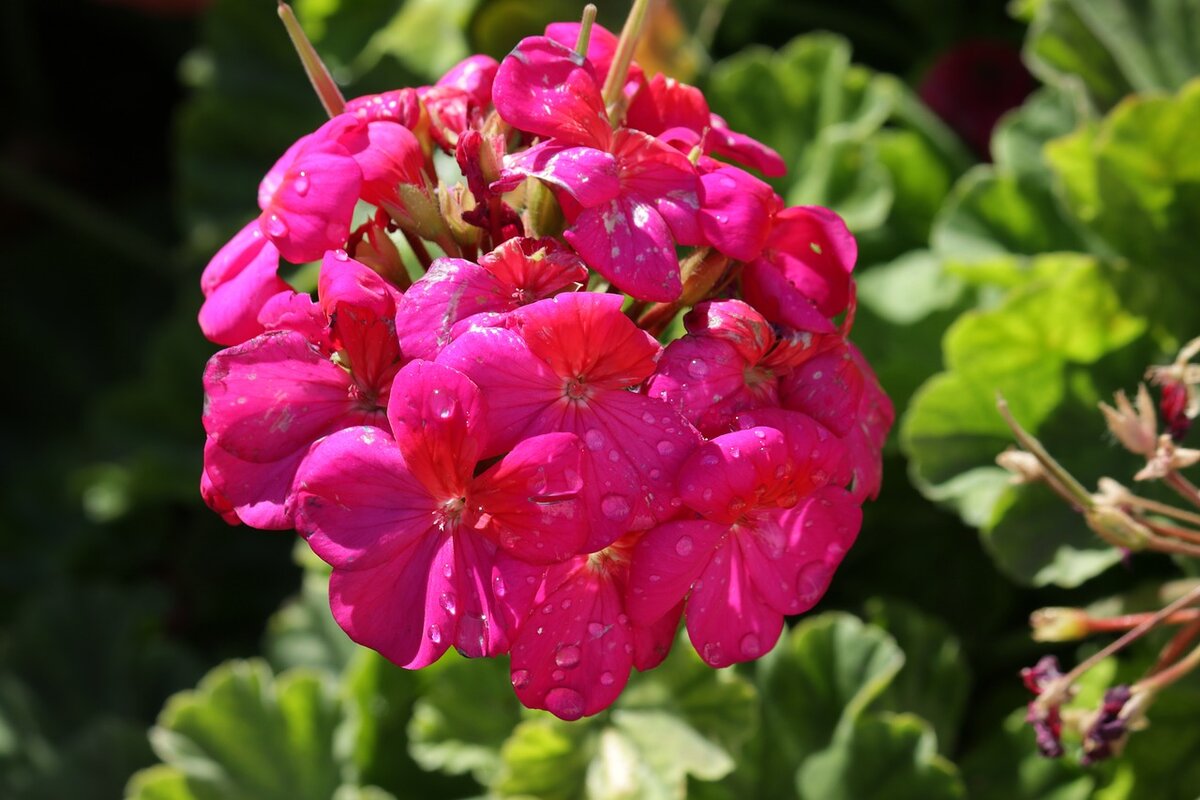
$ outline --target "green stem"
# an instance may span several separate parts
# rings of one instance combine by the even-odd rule
[[[1021,445],[1036,457],[1051,478],[1059,483],[1069,494],[1070,499],[1085,510],[1090,510],[1095,506],[1090,492],[1054,459],[1038,440],[1024,430],[1012,415],[1006,400],[997,393],[997,408]]]
[[[586,58],[592,29],[594,24],[597,12],[597,7],[593,4],[589,3],[584,8],[582,14],[581,25],[575,47],[575,52],[580,56]]]
[[[616,105],[622,94],[637,43],[641,35],[649,5],[649,0],[635,0],[623,27],[609,72],[606,78],[602,94],[605,106],[610,107]],[[613,119],[614,126],[620,119]]]
[[[305,71],[328,116],[333,117],[343,112],[345,105],[345,100],[327,68],[304,32],[291,7],[286,3],[280,0],[277,9],[278,14],[299,56]]]

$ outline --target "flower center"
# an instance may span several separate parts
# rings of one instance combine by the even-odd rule
[[[577,377],[568,379],[564,382],[563,395],[568,399],[577,402],[581,402],[587,399],[591,395],[591,391],[582,375]]]

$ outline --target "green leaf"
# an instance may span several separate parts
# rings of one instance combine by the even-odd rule
[[[318,572],[305,570],[300,595],[290,600],[268,620],[264,643],[264,655],[277,671],[298,667],[305,667],[325,670],[335,675],[340,673],[359,648],[336,623],[329,608],[327,576]]]
[[[1126,310],[1117,274],[1089,257],[1064,255],[1035,257],[1028,283],[1012,291],[998,308],[965,313],[947,332],[944,343],[947,371],[934,376],[916,393],[901,425],[901,443],[912,462],[914,479],[929,497],[954,505],[967,521],[985,527],[985,537],[1007,573],[1024,582],[1073,585],[1113,564],[1112,550],[1053,513],[1056,524],[1039,522],[1030,514],[1007,516],[1015,508],[1002,488],[1003,474],[991,464],[1013,439],[995,408],[996,393],[1003,393],[1015,417],[1030,432],[1044,437],[1052,452],[1063,450],[1044,427],[1057,414],[1054,431],[1074,434],[1075,456],[1095,455],[1103,428],[1080,432],[1079,420],[1083,410],[1127,380],[1128,356],[1122,349],[1146,331],[1146,320]],[[1084,463],[1092,470],[1112,458],[1101,453],[1099,461],[1074,460],[1066,453],[1068,465]],[[1109,369],[1096,371],[1102,359],[1121,352]]]
[[[935,735],[928,723],[915,716],[886,714],[862,717],[841,731],[831,747],[807,759],[798,771],[797,788],[801,800],[857,800],[870,797],[887,798],[891,800],[946,800],[965,797],[963,785],[953,764],[937,755]]]
[[[568,724],[541,712],[519,724],[501,750],[501,766],[488,787],[501,797],[571,798],[584,796],[601,800],[612,798],[666,799],[684,796],[689,781],[716,781],[731,773],[743,743],[755,731],[758,715],[757,696],[752,685],[733,670],[713,670],[703,663],[685,640],[680,640],[660,668],[633,676],[624,693],[609,711],[583,721]]]
[[[333,737],[340,715],[332,681],[324,673],[295,670],[275,678],[264,661],[230,661],[209,673],[194,691],[182,692],[170,698],[150,736],[155,751],[165,763],[183,772],[191,797],[256,800],[328,799],[341,783],[341,770],[333,757]]]
[[[1025,47],[1025,59],[1034,73],[1046,83],[1074,91],[1083,90],[1093,106],[1103,112],[1131,93],[1175,90],[1200,71],[1200,6],[1192,0],[1045,0],[1037,5]]]
[[[1200,217],[1200,81],[1194,81],[1173,97],[1138,97],[1121,104],[1105,120],[1047,144],[1046,155],[1071,211],[1109,246],[1138,265],[1155,268],[1185,291],[1195,292],[1200,286],[1196,271],[1187,266],[1196,249],[1195,221]]]
[[[971,684],[971,678],[966,656],[958,639],[945,623],[900,601],[875,599],[867,603],[868,621],[892,635],[905,654],[904,666],[877,702],[878,708],[898,712],[910,712],[927,721],[936,737],[938,751],[944,755],[953,752]]]
[[[125,790],[126,800],[192,800],[197,797],[189,788],[186,774],[174,767],[161,764],[138,771],[132,776]]]
[[[408,728],[409,751],[416,762],[425,770],[439,770],[451,774],[472,773],[481,784],[486,784],[500,765],[500,750],[513,728],[520,722],[521,706],[511,689],[507,661],[500,659],[465,659],[449,651],[442,659],[422,672],[420,677],[424,690],[416,701]]]

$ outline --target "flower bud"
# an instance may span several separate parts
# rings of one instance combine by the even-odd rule
[[[1088,613],[1082,609],[1066,607],[1046,607],[1034,611],[1030,617],[1033,639],[1037,641],[1050,642],[1072,641],[1084,638],[1090,631]]]
[[[1034,455],[1023,450],[1011,447],[995,457],[996,463],[1010,473],[1010,483],[1017,484],[1036,483],[1045,480],[1045,472],[1040,463]]]
[[[1085,519],[1089,527],[1106,542],[1131,551],[1143,550],[1151,535],[1148,528],[1134,519],[1127,513],[1119,508],[1098,502],[1093,508],[1084,512]]]

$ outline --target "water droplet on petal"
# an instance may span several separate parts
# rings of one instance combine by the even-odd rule
[[[616,494],[610,494],[603,497],[601,501],[601,510],[605,517],[611,520],[618,521],[628,516],[630,512],[630,505],[628,501],[624,496]]]
[[[598,622],[592,622],[587,625],[587,630],[590,637],[594,639],[602,637],[611,627]]]
[[[706,376],[709,372],[709,368],[707,364],[703,359],[694,358],[689,362],[687,370],[690,376],[694,378],[700,379]]]
[[[658,442],[656,449],[661,456],[670,456],[674,451],[674,445],[669,441],[663,440]]]
[[[556,665],[565,669],[569,669],[574,667],[579,663],[581,654],[580,648],[574,645],[567,645],[560,648],[555,655],[555,661]]]
[[[797,591],[801,603],[810,606],[819,600],[829,582],[832,570],[829,566],[822,561],[816,561],[808,564],[800,570],[797,580]]]
[[[528,670],[521,669],[512,672],[511,677],[511,682],[514,689],[520,689],[528,685],[530,681],[530,674]]]
[[[600,450],[604,445],[604,437],[603,433],[596,429],[591,429],[586,432],[584,437],[585,443],[589,450],[594,452]]]
[[[599,682],[604,686],[611,686],[615,682],[615,678],[611,672],[606,671],[601,674],[599,678]]]
[[[506,587],[501,577],[496,575],[493,580],[494,588],[494,593],[496,597],[504,597],[506,593]]]
[[[563,670],[559,669],[553,671],[551,675],[552,679],[557,682],[562,682],[565,678],[566,674]]]
[[[304,172],[301,172],[297,178],[293,181],[293,188],[297,194],[303,197],[308,193],[310,186],[310,180]]]
[[[345,262],[349,260],[349,256],[347,252],[343,249],[339,249],[334,250],[334,256],[336,260],[340,261]]]
[[[611,462],[618,462],[620,459],[620,454],[615,448],[609,451],[608,457]]]
[[[435,645],[440,644],[442,636],[440,628],[437,624],[432,624],[428,630],[428,637]]]
[[[675,550],[678,555],[682,557],[688,556],[693,551],[693,540],[688,536],[681,536],[676,543]]]
[[[720,643],[716,642],[711,642],[704,645],[702,652],[703,660],[711,666],[723,666],[724,664],[722,647]]]
[[[289,229],[286,223],[276,215],[272,214],[266,222],[265,228],[267,235],[272,238],[282,238],[288,235]]]
[[[583,697],[578,691],[564,687],[559,687],[547,692],[545,699],[546,709],[560,718],[568,721],[579,719],[583,714],[585,706]]]
[[[744,636],[740,642],[740,646],[742,655],[749,658],[757,657],[761,651],[761,644],[758,636],[752,632]]]
[[[711,501],[713,494],[713,490],[710,488],[705,488],[702,492],[702,499],[705,501]]]
[[[453,615],[456,613],[455,597],[452,593],[442,593],[439,598],[439,604],[448,614]]]
[[[649,412],[645,412],[642,416],[643,422],[648,425],[655,425],[655,418],[653,414]]]

